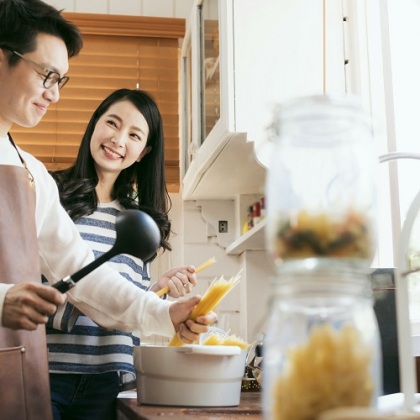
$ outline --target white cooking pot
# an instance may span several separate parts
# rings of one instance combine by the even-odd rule
[[[204,407],[222,407],[239,405],[242,379],[244,375],[246,354],[248,350],[242,350],[237,346],[217,346],[185,345],[181,347],[143,346],[133,347],[134,361],[137,377],[137,401],[142,404],[173,406]]]

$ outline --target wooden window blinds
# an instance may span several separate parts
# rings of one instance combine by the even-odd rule
[[[179,192],[179,114],[178,99],[179,46],[178,39],[184,37],[185,27],[184,19],[153,18],[122,16],[64,13],[63,15],[78,26],[83,34],[84,46],[79,56],[70,60],[69,82],[61,92],[59,103],[51,105],[43,120],[35,127],[27,129],[15,125],[11,130],[14,138],[21,148],[41,160],[50,171],[69,167],[75,160],[82,136],[93,112],[104,98],[118,88],[138,88],[148,91],[155,99],[162,115],[165,138],[165,166],[167,187],[170,192]]]

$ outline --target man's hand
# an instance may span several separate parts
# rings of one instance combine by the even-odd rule
[[[2,317],[3,326],[16,330],[16,329],[35,330],[38,324],[45,324],[48,320],[48,316],[53,315],[56,310],[58,305],[64,304],[66,300],[66,295],[51,287],[33,282],[25,282],[13,286],[6,292]]]
[[[190,320],[186,321],[194,308],[198,304],[201,299],[200,295],[191,297],[191,298],[174,302],[169,309],[169,313],[180,340],[187,344],[192,344],[193,342],[198,340],[200,334],[208,331],[208,326],[213,324],[216,321],[217,317],[215,313],[211,312],[207,315],[198,317],[196,321]]]
[[[197,284],[197,280],[195,272],[195,267],[191,265],[189,266],[184,266],[173,268],[165,273],[152,287],[150,290],[156,292],[168,286],[169,290],[168,294],[170,297],[177,298],[184,296],[191,291],[193,287]]]

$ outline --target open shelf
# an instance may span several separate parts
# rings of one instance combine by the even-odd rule
[[[226,248],[226,255],[239,255],[243,252],[247,250],[265,250],[265,229],[267,222],[266,218],[261,221],[249,231],[243,235],[237,240],[235,241]]]

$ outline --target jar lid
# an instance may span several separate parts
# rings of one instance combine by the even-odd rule
[[[363,106],[361,100],[358,96],[352,94],[340,95],[325,95],[316,95],[297,98],[279,105],[274,108],[274,112],[271,135],[277,136],[281,130],[281,126],[293,122],[299,121],[301,131],[307,131],[316,136],[318,130],[320,135],[325,136],[325,134],[335,134],[338,132],[347,130],[357,122],[369,130],[372,130],[372,123],[369,112]],[[319,124],[313,124],[316,120]],[[308,126],[304,125],[307,120]]]
[[[280,118],[282,121],[293,118],[305,118],[317,116],[317,117],[335,115],[341,115],[351,117],[356,117],[360,118],[366,122],[370,122],[369,112],[364,108],[360,97],[352,94],[332,95],[322,94],[324,95],[315,95],[296,98],[278,106],[277,108],[280,112]]]

